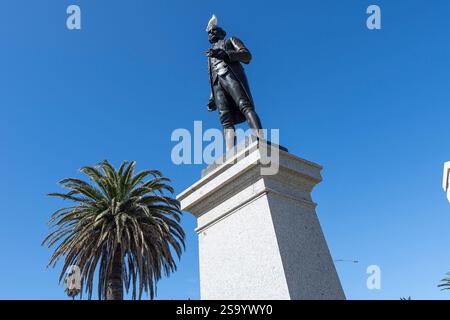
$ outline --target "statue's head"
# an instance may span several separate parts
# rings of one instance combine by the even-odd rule
[[[208,34],[208,39],[210,43],[214,43],[225,38],[226,34],[226,33],[222,28],[217,25],[218,21],[215,15],[214,14],[210,20],[209,19],[208,25],[206,30]]]
[[[216,26],[208,31],[208,39],[210,43],[214,43],[225,38],[226,34],[226,32],[221,28]]]

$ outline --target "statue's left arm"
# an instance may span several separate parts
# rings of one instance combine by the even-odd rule
[[[233,48],[234,49],[228,50],[226,50],[226,52],[231,63],[232,62],[241,62],[245,64],[247,64],[251,61],[252,57],[251,53],[250,52],[245,46],[241,40],[235,37],[230,37],[229,40]]]

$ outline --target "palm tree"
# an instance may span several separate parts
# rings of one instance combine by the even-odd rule
[[[438,285],[438,287],[442,287],[441,291],[442,290],[450,290],[450,277],[447,277],[441,280],[441,284]],[[449,272],[445,274],[448,276],[450,276],[450,272]]]
[[[91,300],[95,272],[98,268],[98,299],[123,300],[123,287],[128,292],[132,284],[132,299],[141,299],[143,292],[149,293],[150,299],[154,298],[157,285],[163,274],[167,276],[176,270],[175,253],[179,259],[185,246],[184,241],[185,233],[179,224],[182,213],[178,201],[165,195],[164,192],[174,192],[171,186],[166,183],[171,181],[156,170],[147,170],[134,174],[135,162],[124,161],[117,172],[106,160],[93,167],[84,167],[79,170],[90,178],[91,183],[78,179],[68,178],[60,181],[60,185],[70,190],[66,193],[52,193],[48,195],[74,201],[73,205],[58,210],[52,214],[49,224],[52,232],[41,243],[50,247],[57,245],[48,265],[54,267],[59,260],[64,257],[64,263],[59,279],[60,283],[69,267],[75,265],[80,268],[81,285]]]

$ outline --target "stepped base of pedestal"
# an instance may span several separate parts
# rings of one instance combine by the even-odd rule
[[[279,149],[279,172],[274,175],[261,175],[261,143],[255,141],[246,148],[247,153],[232,164],[217,166],[211,170],[200,180],[178,196],[183,210],[190,212],[198,218],[199,251],[200,265],[200,285],[201,299],[346,299],[319,223],[311,197],[312,188],[321,181],[320,166],[292,155],[285,151]]]

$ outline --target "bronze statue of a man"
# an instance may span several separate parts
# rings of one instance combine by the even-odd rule
[[[263,138],[261,122],[256,112],[247,79],[241,63],[248,64],[252,58],[251,54],[242,41],[235,37],[225,38],[226,32],[217,25],[217,18],[213,15],[207,26],[208,39],[212,46],[206,53],[208,60],[208,70],[211,89],[211,95],[208,104],[208,110],[211,111],[218,109],[221,123],[224,129],[225,141],[227,150],[231,149],[235,144],[235,129],[234,125],[247,121],[254,134],[259,138]]]

